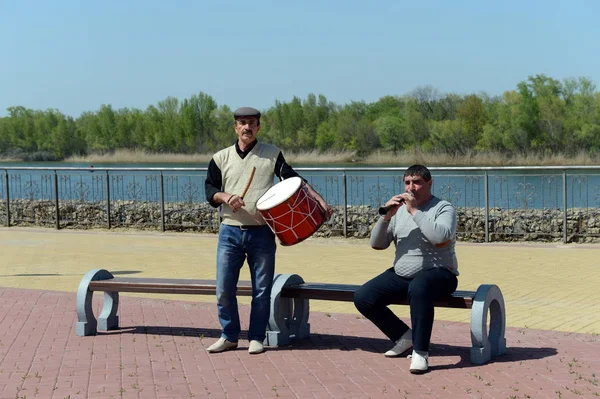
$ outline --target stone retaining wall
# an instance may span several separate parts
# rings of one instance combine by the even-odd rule
[[[490,241],[562,241],[563,233],[563,214],[561,210],[510,210],[490,209],[489,222]],[[165,229],[173,231],[192,231],[216,233],[218,231],[219,217],[215,209],[206,204],[168,203],[165,206]],[[128,201],[112,201],[111,206],[111,227],[155,230],[161,228],[161,213],[159,204]],[[63,201],[59,204],[61,228],[70,228],[83,229],[108,227],[106,202],[87,202]],[[55,203],[50,201],[10,200],[11,226],[55,226]],[[567,216],[567,242],[600,242],[600,210],[596,208],[569,209]],[[485,210],[477,208],[458,208],[458,239],[464,241],[485,242]],[[348,226],[348,237],[367,238],[377,218],[376,210],[367,206],[353,206],[347,208]],[[332,236],[343,236],[343,208],[338,207],[332,219],[318,230],[315,236],[325,237]],[[5,202],[0,202],[0,225],[6,225]]]

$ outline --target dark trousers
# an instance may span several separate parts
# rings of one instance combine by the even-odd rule
[[[419,272],[414,278],[408,279],[398,276],[392,267],[363,285],[355,292],[354,303],[359,312],[370,320],[389,338],[395,342],[410,328],[387,307],[395,301],[408,298],[411,317],[413,349],[428,352],[433,325],[435,300],[452,294],[456,289],[458,282],[456,275],[444,268],[435,268]]]

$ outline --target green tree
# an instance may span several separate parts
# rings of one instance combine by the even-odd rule
[[[179,140],[181,152],[198,152],[213,151],[216,147],[215,131],[216,127],[215,121],[213,118],[213,113],[217,108],[217,102],[209,95],[201,92],[197,95],[193,95],[189,100],[184,100],[181,107],[181,127]]]
[[[435,148],[441,149],[445,152],[451,154],[465,154],[469,148],[464,142],[464,133],[462,124],[460,120],[446,120],[442,121],[431,121],[431,133],[430,138],[431,142]]]
[[[319,95],[318,101],[316,96],[312,92],[302,104],[303,116],[304,125],[298,130],[298,148],[305,150],[309,150],[314,148],[317,135],[317,129],[322,122],[326,121],[329,116],[332,107],[324,95]]]
[[[159,135],[157,139],[158,150],[161,152],[178,152],[180,149],[179,143],[181,143],[183,137],[183,133],[181,127],[179,115],[179,102],[177,98],[173,97],[167,97],[166,99],[158,103],[158,110],[160,113],[160,118],[161,124],[159,128]]]
[[[410,99],[405,103],[401,116],[404,122],[404,131],[406,132],[405,141],[405,148],[417,148],[424,145],[427,146],[429,141],[430,131],[429,122],[418,109],[418,105],[414,100]]]
[[[85,141],[78,131],[74,119],[61,114],[56,125],[51,133],[51,149],[52,153],[58,160],[76,154],[81,154],[85,153],[86,144]]]
[[[237,137],[234,130],[234,120],[232,115],[232,111],[228,106],[224,105],[214,110],[212,114],[212,119],[214,122],[214,139],[216,148],[222,148],[227,147],[233,144]],[[261,136],[263,127],[261,127]]]
[[[34,116],[34,111],[21,106],[8,108],[10,122],[8,124],[8,140],[12,148],[22,150],[23,152],[30,153],[37,151],[36,134]]]
[[[483,150],[489,150],[498,151],[506,153],[524,153],[530,148],[530,144],[528,132],[524,130],[522,110],[522,96],[515,91],[508,91],[503,94],[501,102],[496,103],[494,112],[497,116],[496,119],[485,125],[477,147]]]
[[[485,127],[489,120],[484,103],[480,98],[474,95],[468,95],[464,100],[459,107],[457,111],[458,120],[460,121],[462,130],[464,146],[470,149],[474,149],[481,137]]]
[[[316,146],[319,151],[324,152],[333,149],[336,141],[337,119],[330,118],[329,120],[323,122],[318,126],[317,131],[315,143]]]
[[[598,133],[598,128],[600,124],[600,97],[596,91],[596,87],[594,83],[586,78],[580,78],[578,79],[566,79],[564,82],[564,94],[566,109],[564,120],[564,127],[567,133],[568,137],[565,144],[565,149],[567,153],[575,153],[584,148],[591,153],[597,152],[600,149]]]
[[[368,118],[374,121],[382,117],[386,116],[397,117],[401,115],[403,111],[404,106],[404,102],[401,98],[394,96],[384,96],[374,103],[368,105],[367,113],[366,114]]]
[[[404,122],[399,116],[384,115],[376,120],[374,123],[376,133],[385,149],[391,150],[395,154],[401,149],[402,149],[406,141],[406,135],[404,129]]]
[[[0,154],[7,154],[12,150],[9,139],[9,128],[8,126],[10,121],[8,118],[0,117]]]
[[[408,97],[415,100],[418,110],[425,118],[430,119],[434,116],[434,105],[441,97],[440,91],[432,86],[428,85],[426,86],[420,86],[411,91],[408,95]]]

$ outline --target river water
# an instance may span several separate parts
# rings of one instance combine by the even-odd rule
[[[92,201],[105,201],[108,194],[112,200],[160,201],[161,195],[166,202],[205,202],[204,183],[207,164],[141,163],[97,163],[93,164],[56,162],[8,163],[0,163],[0,199],[6,199],[7,193],[11,199],[54,199],[57,191],[60,200]],[[484,207],[486,198],[490,207],[505,209],[562,209],[565,205],[569,208],[596,208],[600,206],[600,167],[588,167],[460,168],[431,168],[434,179],[433,194],[448,200],[460,207]],[[294,165],[295,169],[333,205],[364,205],[376,207],[385,202],[393,195],[403,191],[402,176],[404,168],[380,167],[353,165]]]

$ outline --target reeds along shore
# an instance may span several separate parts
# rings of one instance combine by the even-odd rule
[[[395,153],[378,151],[363,157],[351,151],[333,152],[327,152],[323,153],[315,151],[297,152],[284,152],[287,161],[292,164],[347,164],[354,163],[364,165],[391,165],[406,166],[414,164],[423,164],[429,166],[540,166],[575,165],[596,165],[600,163],[600,156],[593,156],[583,151],[575,155],[563,154],[548,155],[534,154],[521,154],[509,155],[500,153],[482,152],[468,152],[464,154],[454,154],[426,152],[414,150]],[[208,163],[212,157],[213,153],[201,154],[153,153],[141,150],[117,150],[110,153],[68,157],[64,162],[89,163]],[[18,162],[18,159],[0,156],[0,162]]]

